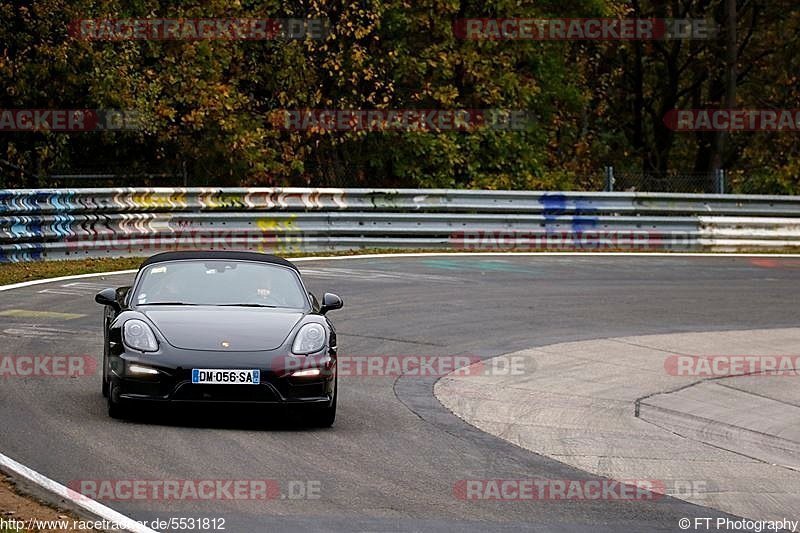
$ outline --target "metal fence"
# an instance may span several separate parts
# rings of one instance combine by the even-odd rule
[[[515,191],[268,188],[234,189],[160,188],[156,189],[98,189],[0,190],[0,262],[97,257],[146,256],[160,251],[194,249],[223,249],[254,250],[279,253],[354,250],[367,248],[484,251],[654,251],[725,250],[785,250],[800,246],[800,198],[787,196],[702,195],[657,193],[558,193]]]
[[[730,189],[727,180],[726,171],[722,169],[712,172],[693,172],[671,171],[663,173],[628,171],[609,166],[605,168],[605,191],[640,192],[709,193],[723,194]]]
[[[712,172],[686,172],[682,171],[650,172],[608,166],[596,173],[590,173],[569,186],[570,190],[617,192],[652,192],[703,193],[782,194],[785,189],[775,187],[774,183],[765,184],[756,174],[744,177],[740,174],[733,175],[731,180],[724,169]],[[114,171],[115,166],[109,162],[96,163],[96,167],[104,170],[81,169],[38,175],[30,172],[6,160],[0,159],[0,189],[33,188],[41,187],[56,188],[102,188],[126,185],[138,188],[205,187],[212,181],[205,172],[202,179],[190,174],[184,161],[177,167],[134,171],[130,169]],[[330,182],[325,187],[348,186]],[[234,176],[230,176],[230,183],[234,184],[239,180]]]

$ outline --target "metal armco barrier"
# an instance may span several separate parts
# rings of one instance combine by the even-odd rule
[[[446,249],[470,251],[600,251],[783,250],[800,247],[800,198],[788,196],[758,196],[643,193],[594,193],[460,190],[267,188],[235,189],[178,188],[120,189],[0,190],[0,262],[97,257],[145,256],[162,251],[184,249],[245,249],[279,253],[333,251],[369,248],[402,249]]]

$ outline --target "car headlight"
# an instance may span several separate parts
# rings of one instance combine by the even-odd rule
[[[124,343],[129,347],[144,352],[153,352],[158,350],[158,343],[152,330],[149,325],[141,320],[132,319],[125,322],[123,328],[123,337]]]
[[[325,328],[321,325],[316,323],[311,323],[303,326],[298,332],[292,347],[292,352],[296,354],[307,354],[320,351],[325,346],[326,338]]]

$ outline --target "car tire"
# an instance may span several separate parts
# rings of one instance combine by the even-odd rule
[[[338,379],[335,385],[332,404],[328,407],[320,408],[314,411],[312,415],[312,422],[313,426],[323,428],[330,428],[334,423],[336,415],[338,394]]]
[[[109,394],[108,369],[108,364],[106,358],[104,354],[103,360],[102,383],[101,389],[103,397],[108,398]]]
[[[107,324],[104,324],[104,345],[102,361],[103,368],[102,369],[102,387],[101,389],[103,397],[107,398],[109,393],[108,370],[108,358],[109,354],[108,333]]]
[[[111,385],[108,396],[108,414],[111,418],[118,419],[125,419],[129,417],[131,413],[129,406],[123,400],[119,399],[119,393],[118,386]]]

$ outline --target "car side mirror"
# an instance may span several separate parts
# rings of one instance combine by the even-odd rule
[[[107,288],[97,293],[95,297],[95,301],[99,304],[106,306],[110,306],[117,311],[121,310],[118,302],[116,297],[117,293],[116,289],[112,288]]]
[[[343,307],[343,302],[341,298],[337,295],[332,293],[324,293],[322,300],[322,304],[320,308],[320,314],[324,314],[331,310],[335,310],[339,309]]]

